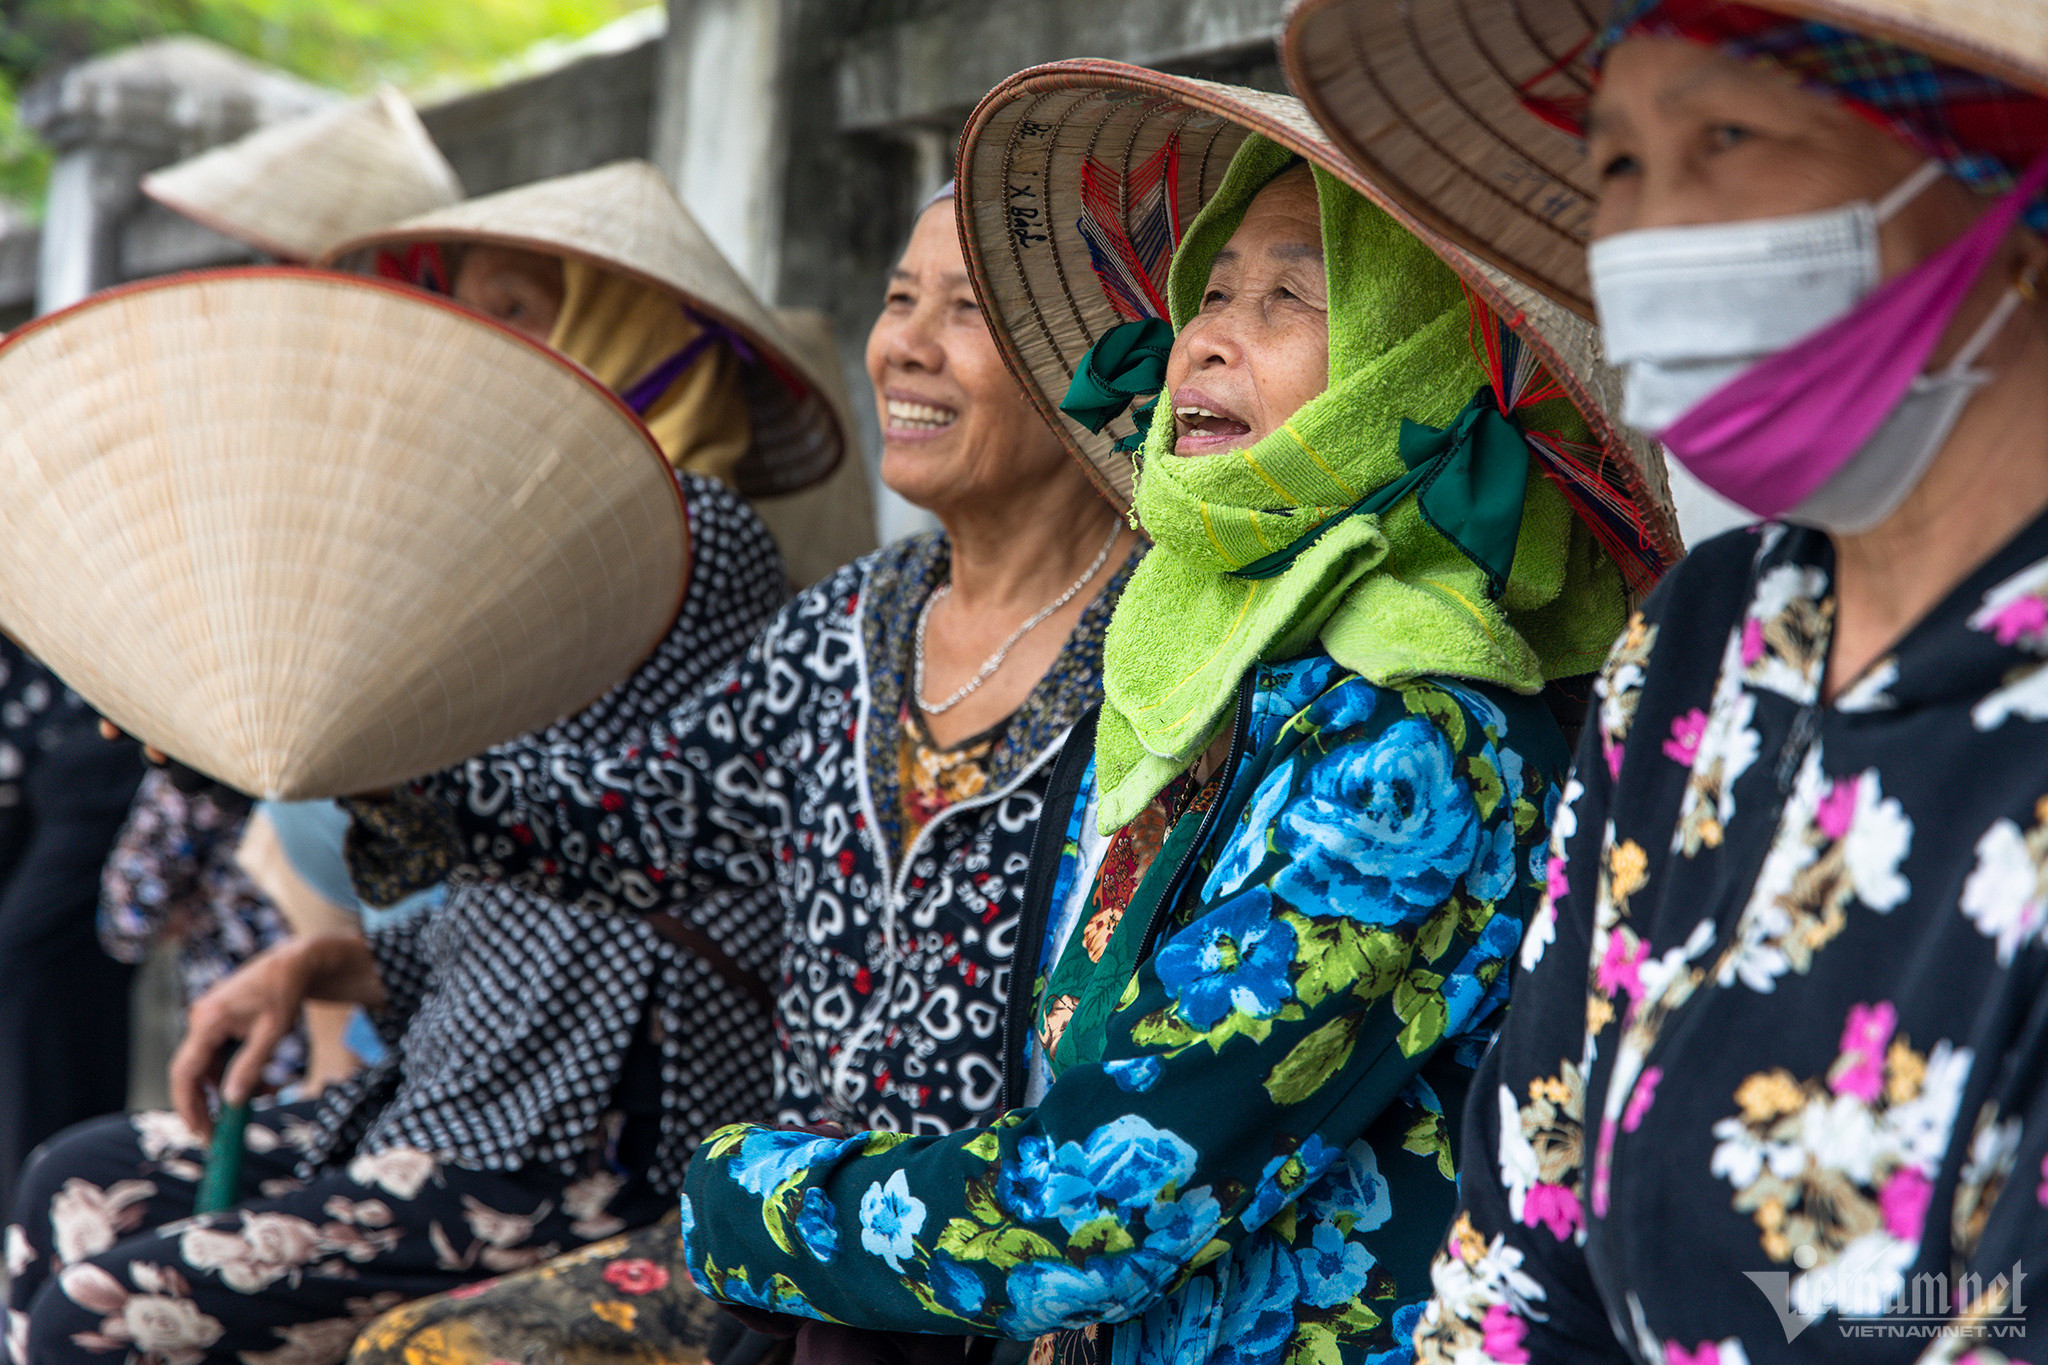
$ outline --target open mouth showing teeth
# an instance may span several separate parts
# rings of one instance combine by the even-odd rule
[[[890,399],[885,406],[891,428],[919,431],[937,430],[952,424],[960,416],[956,410],[926,404]]]
[[[1249,434],[1250,428],[1246,423],[1200,406],[1181,406],[1174,409],[1176,421],[1182,433],[1198,433],[1218,437],[1231,438]]]

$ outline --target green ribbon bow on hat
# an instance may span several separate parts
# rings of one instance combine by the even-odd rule
[[[1132,412],[1138,428],[1136,434],[1120,439],[1113,448],[1122,454],[1136,451],[1142,444],[1165,379],[1166,365],[1174,339],[1173,327],[1163,319],[1149,318],[1118,325],[1104,334],[1087,352],[1059,408],[1096,434],[1139,399],[1146,399]]]
[[[1250,668],[1317,650],[1382,686],[1425,675],[1474,679],[1533,694],[1546,680],[1596,668],[1623,623],[1627,598],[1619,573],[1547,478],[1528,479],[1529,451],[1514,420],[1499,412],[1469,338],[1469,306],[1457,276],[1418,239],[1340,181],[1315,168],[1329,289],[1330,387],[1249,449],[1198,458],[1174,455],[1175,423],[1151,422],[1133,506],[1155,546],[1131,578],[1104,640],[1105,703],[1097,737],[1098,825],[1106,834],[1127,822],[1211,744]],[[1192,223],[1172,262],[1166,297],[1179,327],[1196,314],[1213,263],[1259,190],[1299,161],[1284,148],[1254,134],[1239,150],[1216,194]],[[1106,424],[1152,377],[1133,360],[1146,338],[1135,331],[1081,367],[1094,389],[1069,398]],[[1582,435],[1583,423],[1561,398],[1531,414],[1544,428]]]

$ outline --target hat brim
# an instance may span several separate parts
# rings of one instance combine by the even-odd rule
[[[148,198],[174,213],[247,249],[280,264],[303,265],[311,258],[301,245],[286,242],[261,227],[216,211],[210,204],[182,197],[178,190],[144,180],[141,187]]]
[[[1286,26],[1281,48],[1290,83],[1328,133],[1382,190],[1446,238],[1590,318],[1594,312],[1584,257],[1598,192],[1577,137],[1537,108],[1563,113],[1583,106],[1595,87],[1588,52],[1607,22],[1605,0],[1298,0]],[[1928,4],[1925,0],[1743,0],[1758,7],[1875,35],[2038,92],[2048,90],[2048,12],[2037,12],[2031,23],[2009,3]]]
[[[256,130],[244,137],[143,176],[140,187],[148,197],[214,231],[282,261],[305,262],[353,234],[456,203],[464,194],[459,180],[404,97],[387,85],[366,97]]]
[[[749,342],[762,362],[740,368],[753,431],[750,449],[734,473],[739,492],[754,497],[791,493],[823,480],[837,468],[851,446],[851,428],[832,400],[833,385],[778,325],[649,164],[625,162],[472,200],[351,238],[324,254],[323,262],[349,267],[366,262],[372,252],[427,242],[492,245],[576,259],[667,293],[713,317]],[[603,218],[606,204],[617,199],[650,220],[623,224]]]
[[[412,289],[328,272],[257,267],[166,278],[111,290],[23,327],[0,344],[0,541],[0,623],[118,726],[234,787],[263,797],[321,797],[375,789],[445,766],[585,706],[629,673],[670,629],[687,585],[690,543],[680,489],[660,452],[623,403],[545,346]]]
[[[1114,506],[1127,511],[1132,495],[1132,463],[1113,446],[1135,429],[1127,417],[1093,433],[1058,409],[1082,359],[1100,336],[1125,320],[1099,282],[1082,228],[1082,166],[1092,157],[1120,184],[1172,138],[1179,139],[1177,199],[1183,226],[1214,193],[1239,145],[1253,131],[1268,137],[1341,179],[1427,243],[1547,367],[1582,414],[1600,451],[1600,478],[1635,507],[1657,551],[1669,562],[1682,552],[1659,449],[1607,417],[1619,402],[1619,377],[1599,363],[1597,339],[1590,326],[1536,291],[1458,249],[1360,173],[1294,98],[1171,75],[1107,60],[1073,60],[1032,68],[1004,81],[981,102],[968,121],[960,147],[958,216],[970,273],[1002,354],[1032,402]]]

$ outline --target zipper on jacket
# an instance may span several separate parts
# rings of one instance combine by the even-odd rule
[[[1136,961],[1141,963],[1149,957],[1162,917],[1168,914],[1182,892],[1185,875],[1210,838],[1225,802],[1220,797],[1203,813],[1195,837],[1183,852],[1163,893],[1155,905],[1140,943]],[[1227,756],[1217,774],[1227,785],[1242,754],[1248,735],[1256,669],[1247,672],[1239,684]]]
[[[1074,728],[1071,724],[1066,734],[1048,745],[1002,786],[950,804],[939,811],[915,835],[887,884],[890,904],[899,909],[908,904],[910,893],[908,885],[911,867],[916,857],[935,837],[935,833],[947,820],[990,806],[1008,798],[1050,764],[1056,764],[1063,752],[1062,746]]]
[[[1026,1084],[1026,1048],[1035,1001],[1036,968],[1053,909],[1051,899],[1063,850],[1063,835],[1094,749],[1098,706],[1085,713],[1069,731],[1048,782],[1030,847],[1018,929],[1014,942],[1009,995],[1005,1005],[999,1110],[1005,1112],[1020,1104]]]

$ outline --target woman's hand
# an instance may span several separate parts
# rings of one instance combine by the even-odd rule
[[[263,1070],[282,1038],[293,1028],[307,999],[341,1001],[379,1009],[386,997],[368,946],[358,935],[325,934],[291,940],[268,949],[205,992],[189,1009],[186,1034],[171,1062],[169,1077],[172,1101],[181,1118],[202,1137],[212,1129],[205,1088],[216,1083],[224,1103],[247,1102],[258,1090]],[[231,1061],[225,1059],[227,1048],[237,1045]]]
[[[142,756],[151,766],[165,770],[171,782],[180,792],[190,795],[226,789],[218,780],[167,755],[164,751],[146,743],[142,745]],[[98,723],[98,730],[104,740],[115,743],[129,737],[111,722],[102,717]]]
[[[102,738],[110,742],[118,741],[126,737],[125,733],[108,720],[101,718],[98,723],[98,729]],[[164,752],[152,746],[143,745],[143,752],[147,761],[156,766],[165,766],[171,761]]]

